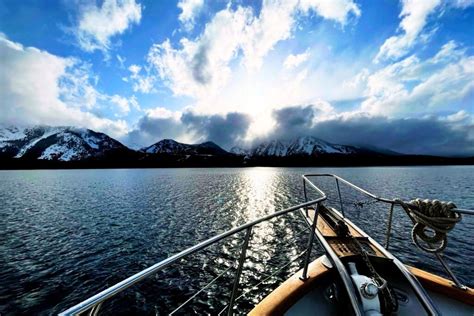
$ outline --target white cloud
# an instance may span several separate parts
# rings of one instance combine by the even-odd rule
[[[452,5],[455,7],[464,9],[471,6],[474,6],[474,0],[451,0],[450,3]]]
[[[141,13],[142,7],[133,0],[106,0],[98,7],[94,1],[80,7],[80,10],[77,25],[75,26],[74,33],[77,39],[79,45],[84,51],[91,52],[98,50],[105,52],[109,50],[111,46],[111,38],[116,35],[124,33],[133,24],[138,24],[141,19]]]
[[[134,92],[138,92],[147,93],[155,92],[154,85],[156,78],[150,75],[148,70],[145,68],[146,75],[141,75],[142,67],[138,65],[132,64],[128,69],[131,74],[129,78],[123,78],[124,82],[129,82],[129,79],[133,83],[132,88]]]
[[[283,64],[286,69],[292,69],[297,67],[309,59],[310,55],[310,54],[307,50],[306,52],[299,54],[295,55],[291,54],[286,58]]]
[[[204,3],[204,0],[180,0],[177,5],[182,11],[179,16],[179,20],[184,24],[185,29],[190,30],[194,27],[195,18],[202,8]]]
[[[350,13],[357,17],[361,16],[361,11],[359,7],[353,1],[347,0],[301,0],[299,5],[303,11],[307,12],[310,10],[314,10],[319,15],[326,19],[330,19],[336,21],[342,25],[346,24]]]
[[[154,108],[145,110],[146,115],[151,118],[156,119],[160,118],[161,119],[172,119],[179,120],[182,114],[181,112],[177,111],[172,111],[162,107],[158,107]]]
[[[261,67],[263,58],[272,50],[277,43],[290,38],[299,14],[307,15],[313,12],[322,17],[329,20],[333,20],[344,26],[350,15],[360,16],[361,12],[357,5],[351,0],[270,0],[264,2],[259,16],[252,19],[251,23],[246,29],[247,35],[242,44],[244,55],[244,64],[251,70],[257,70]]]
[[[116,94],[111,96],[107,96],[107,100],[109,100],[112,104],[116,106],[119,111],[119,115],[116,116],[124,115],[129,113],[132,107],[138,110],[140,110],[140,108],[137,100],[135,96],[133,96],[129,98],[128,99],[119,95]]]
[[[10,125],[30,125],[35,124],[58,125],[71,125],[89,128],[108,133],[114,137],[120,136],[126,133],[128,129],[127,123],[122,120],[113,120],[97,116],[93,112],[97,107],[97,102],[104,97],[93,88],[96,78],[88,78],[85,74],[88,66],[80,63],[77,59],[63,58],[32,47],[24,47],[20,44],[11,41],[0,35],[0,66],[1,70],[0,79],[0,123]]]
[[[132,64],[128,69],[131,73],[131,77],[135,77],[138,76],[138,75],[142,68],[138,65]]]
[[[435,63],[447,62],[461,58],[466,52],[466,50],[460,47],[459,46],[454,40],[452,40],[447,43],[443,45],[439,52],[432,58],[431,57],[430,62]]]
[[[173,48],[169,39],[160,44],[156,44],[149,50],[148,61],[157,70],[159,75],[166,85],[172,90],[175,95],[184,95],[198,97],[216,92],[229,78],[231,71],[228,64],[235,56],[244,36],[243,31],[251,18],[251,10],[239,7],[235,12],[228,9],[218,12],[212,20],[207,24],[203,33],[195,42],[184,37],[180,42],[180,49]]]
[[[463,110],[461,110],[453,114],[447,116],[446,119],[449,122],[462,122],[467,120],[471,118],[471,115],[465,111]],[[474,117],[473,118],[474,120]]]
[[[116,57],[119,63],[119,67],[123,69],[124,67],[125,69],[125,64],[126,58],[121,56],[118,54],[117,53]]]
[[[148,54],[148,61],[158,73],[163,82],[172,90],[175,95],[186,95],[198,99],[214,94],[227,84],[231,73],[230,63],[241,57],[241,63],[251,72],[260,69],[263,63],[263,59],[273,48],[279,42],[290,38],[296,22],[297,16],[301,14],[306,15],[312,12],[342,24],[346,23],[350,15],[360,15],[360,10],[357,5],[350,0],[325,1],[271,0],[263,2],[260,14],[256,16],[252,8],[239,6],[235,9],[228,7],[216,13],[210,22],[206,24],[204,31],[195,39],[182,38],[178,47],[174,47],[169,40],[153,45]]]
[[[402,31],[401,34],[388,38],[381,47],[376,57],[376,61],[380,61],[386,59],[396,59],[402,57],[407,54],[412,47],[416,44],[419,36],[426,24],[428,16],[441,4],[441,0],[425,0],[421,1],[415,0],[402,0],[402,10],[400,14],[401,20],[399,27]]]
[[[352,78],[344,80],[343,83],[343,87],[346,87],[350,89],[355,89],[359,90],[362,88],[363,90],[366,86],[367,80],[370,74],[370,71],[366,68],[364,68],[354,76]]]
[[[434,109],[441,110],[452,110],[454,105],[458,104],[474,92],[474,56],[465,55],[465,50],[458,48],[455,42],[447,42],[434,57],[422,61],[414,55],[385,67],[368,76],[366,94],[367,98],[362,104],[361,109],[372,114],[387,115],[411,114],[429,111]]]
[[[59,96],[60,100],[66,103],[69,107],[73,107],[84,111],[88,111],[94,108],[97,104],[98,101],[104,97],[93,87],[98,83],[98,78],[94,76],[91,79],[91,65],[86,63],[82,63],[78,60],[73,58],[68,58],[69,62],[63,74],[58,78]]]

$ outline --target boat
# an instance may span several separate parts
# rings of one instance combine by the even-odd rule
[[[453,203],[434,200],[419,200],[405,201],[377,196],[336,175],[330,174],[311,174],[302,176],[303,182],[304,203],[273,213],[220,234],[182,251],[137,273],[64,311],[60,315],[98,314],[103,303],[125,290],[188,256],[199,252],[221,241],[239,234],[245,235],[240,246],[240,254],[236,261],[232,289],[228,296],[228,302],[219,314],[280,315],[411,315],[474,315],[474,290],[460,282],[444,258],[443,252],[446,247],[449,234],[465,215],[474,215],[474,210],[458,208]],[[236,304],[244,287],[241,276],[247,257],[253,230],[257,225],[291,213],[301,213],[308,228],[307,246],[301,258],[302,268],[280,284],[249,310],[239,310]],[[434,255],[450,279],[443,277],[404,263],[389,251],[395,209],[401,209],[413,225],[411,237],[415,245],[424,251]],[[388,220],[384,223],[374,218],[374,225],[379,225],[385,231],[385,242],[383,246],[351,221],[345,213],[344,200],[339,189],[342,185],[364,196],[369,200],[386,205]],[[321,178],[334,179],[340,208],[329,206],[327,194],[314,183]],[[178,313],[183,306],[192,304],[192,300],[221,276],[217,276],[174,310],[171,314]],[[312,250],[319,244],[324,253],[315,259],[311,259]],[[309,190],[318,195],[316,199],[309,199]]]

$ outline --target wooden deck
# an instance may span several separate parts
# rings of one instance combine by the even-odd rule
[[[318,214],[317,224],[317,228],[320,233],[326,238],[329,244],[334,251],[340,258],[348,256],[356,255],[359,253],[357,245],[356,246],[351,238],[344,238],[338,237],[336,233],[328,223],[325,218]],[[385,257],[384,256],[375,245],[372,244],[367,240],[353,227],[349,223],[348,225],[349,231],[352,236],[358,238],[359,242],[373,255],[381,257]],[[314,209],[309,209],[307,218],[308,222],[312,222],[314,215]]]
[[[322,256],[311,263],[308,267],[308,280],[304,281],[301,280],[302,270],[299,271],[283,283],[259,303],[249,314],[253,316],[260,315],[282,315],[292,306],[312,289],[318,281],[320,281],[323,277],[329,273],[329,269],[324,266],[322,262]]]

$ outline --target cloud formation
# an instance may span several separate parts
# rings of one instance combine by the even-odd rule
[[[393,116],[409,112],[413,115],[416,113],[425,112],[429,110],[452,110],[454,106],[464,103],[468,104],[473,101],[467,99],[474,91],[474,56],[466,54],[466,50],[461,47],[453,40],[440,47],[442,48],[433,56],[422,61],[417,55],[412,55],[398,62],[389,65],[365,77],[367,86],[365,93],[366,99],[361,105],[361,110],[372,114]]]
[[[176,112],[172,112],[163,108],[157,108],[150,111],[140,119],[135,129],[128,134],[123,140],[132,147],[139,148],[150,145],[166,138],[171,138],[182,142],[195,143],[201,143],[207,141],[213,141],[224,148],[228,149],[243,140],[246,134],[250,124],[250,119],[247,114],[237,113],[229,113],[225,115],[201,115],[189,111],[182,113]]]
[[[420,154],[454,156],[474,156],[474,116],[462,110],[456,113],[445,116],[427,116],[419,118],[390,118],[365,114],[339,114],[329,118],[322,116],[321,107],[316,105],[286,107],[273,111],[274,128],[267,134],[251,140],[245,139],[251,124],[251,119],[248,115],[236,112],[225,115],[203,115],[190,112],[179,113],[160,108],[148,112],[139,122],[136,128],[123,139],[125,143],[137,148],[148,146],[164,138],[170,138],[189,143],[198,143],[206,141],[213,141],[227,150],[234,146],[250,147],[263,141],[277,139],[284,140],[293,139],[300,136],[314,136],[333,143],[341,144],[377,147],[407,154]]]
[[[402,19],[400,23],[399,28],[401,31],[399,35],[393,36],[387,39],[381,47],[376,57],[376,61],[380,61],[386,59],[395,59],[405,56],[416,43],[419,37],[419,36],[426,24],[428,16],[441,4],[441,0],[425,0],[421,1],[413,0],[402,0],[402,10],[399,16]]]
[[[470,151],[467,141],[472,138],[472,105],[474,93],[474,63],[473,48],[464,29],[472,19],[472,10],[460,11],[474,5],[473,0],[401,0],[399,10],[383,3],[362,7],[353,0],[264,0],[258,3],[235,1],[207,5],[201,0],[180,0],[177,5],[165,3],[150,7],[148,13],[154,10],[168,10],[173,12],[173,23],[157,21],[164,28],[150,37],[150,32],[137,32],[144,8],[135,0],[108,0],[100,1],[80,0],[73,31],[83,51],[71,50],[77,57],[63,57],[31,47],[24,47],[1,36],[1,88],[0,124],[55,124],[85,126],[117,136],[135,146],[149,145],[163,138],[173,138],[185,142],[216,141],[225,147],[249,143],[256,139],[317,132],[329,140],[352,143],[357,140],[340,134],[334,128],[347,124],[359,138],[372,139],[356,129],[367,129],[383,135],[383,128],[413,131],[416,124],[443,140],[439,133],[444,131],[453,144],[464,144],[465,148],[455,152]],[[394,28],[391,19],[378,19],[368,22],[376,24],[379,34],[389,34],[382,46],[379,35],[364,37],[367,18],[372,19],[375,10],[388,9],[384,16],[400,16]],[[432,153],[447,152],[447,143],[437,143],[427,135],[424,143],[413,143],[413,150],[431,151],[422,144],[433,145]],[[387,142],[396,150],[412,152],[395,141],[402,139],[401,133],[393,134],[390,130]],[[134,43],[134,52],[127,52],[128,45],[120,46],[119,35],[133,29],[126,37]],[[56,51],[69,48],[48,40],[40,46]],[[106,57],[116,56],[101,66],[101,54],[88,55],[94,51],[102,51]],[[450,17],[455,10],[462,21],[455,25]],[[159,40],[150,47],[148,43],[151,37]],[[155,108],[157,100],[167,108]],[[329,134],[317,126],[326,126]],[[101,81],[94,71],[101,71]],[[115,80],[117,76],[129,84]],[[24,34],[16,37],[26,41]],[[360,41],[361,34],[368,42]],[[117,92],[126,90],[126,96]],[[379,63],[372,62],[376,55]],[[150,27],[148,22],[140,27]],[[152,97],[142,94],[155,93]]]
[[[234,9],[231,5],[216,13],[207,25],[201,35],[194,39],[183,37],[179,42],[178,46],[172,45],[169,39],[157,44],[153,45],[148,54],[148,61],[154,68],[165,85],[177,96],[190,96],[196,98],[215,93],[226,84],[230,77],[231,72],[230,63],[239,59],[248,71],[255,71],[261,68],[264,58],[275,46],[278,42],[288,39],[293,33],[298,16],[314,13],[326,19],[332,20],[342,25],[346,24],[351,16],[360,16],[361,12],[358,6],[351,0],[337,0],[333,1],[317,0],[289,0],[285,1],[269,0],[263,2],[260,12],[257,16],[251,7],[238,6]]]
[[[241,142],[244,138],[250,125],[250,119],[248,115],[241,113],[230,112],[225,115],[200,115],[189,112],[185,112],[181,118],[182,123],[186,126],[189,131],[194,134],[194,139],[200,142],[208,140],[213,141],[228,149],[237,143]]]
[[[266,135],[266,139],[289,139],[300,136],[311,135],[337,144],[360,145],[376,146],[408,154],[430,154],[451,156],[455,155],[474,156],[474,116],[464,111],[460,111],[454,114],[443,117],[427,116],[420,118],[389,118],[381,116],[373,116],[360,114],[349,116],[339,115],[329,119],[321,120],[316,119],[321,111],[317,108],[310,105],[308,106],[294,106],[274,111],[273,116],[276,122],[276,127],[271,134]]]
[[[142,70],[141,66],[134,64],[132,64],[128,69],[130,73],[130,76],[121,79],[127,82],[132,82],[132,88],[134,92],[140,92],[145,94],[155,92],[154,84],[157,78],[149,75],[149,69]]]
[[[307,50],[306,52],[299,54],[295,55],[291,54],[286,58],[283,64],[286,69],[292,69],[297,67],[306,61],[310,58],[310,54]]]
[[[178,17],[180,21],[183,25],[186,30],[192,30],[194,26],[195,18],[202,8],[204,4],[204,0],[180,0],[177,5],[182,11]]]
[[[0,33],[0,66],[2,70],[0,74],[0,93],[2,101],[0,103],[0,124],[7,125],[32,125],[36,124],[59,125],[71,125],[104,131],[114,137],[122,136],[127,130],[127,123],[122,120],[114,120],[102,117],[96,113],[100,106],[114,106],[114,101],[119,101],[120,96],[109,96],[98,92],[94,87],[95,78],[89,76],[89,66],[73,58],[63,58],[38,49],[33,47],[25,47],[20,44],[9,40]],[[120,99],[122,110],[124,110],[124,100]]]
[[[73,32],[78,42],[80,48],[87,52],[92,52],[96,50],[107,52],[111,47],[111,38],[119,34],[123,33],[134,24],[139,24],[142,12],[142,6],[134,0],[104,0],[99,7],[94,1],[80,6],[77,24],[74,28]]]

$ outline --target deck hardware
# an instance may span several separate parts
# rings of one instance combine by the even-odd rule
[[[326,268],[331,269],[333,268],[333,265],[332,264],[326,255],[323,255],[322,258],[321,262]]]
[[[372,299],[376,297],[378,293],[379,289],[377,285],[374,283],[364,283],[361,287],[361,292],[363,296],[369,299]]]

